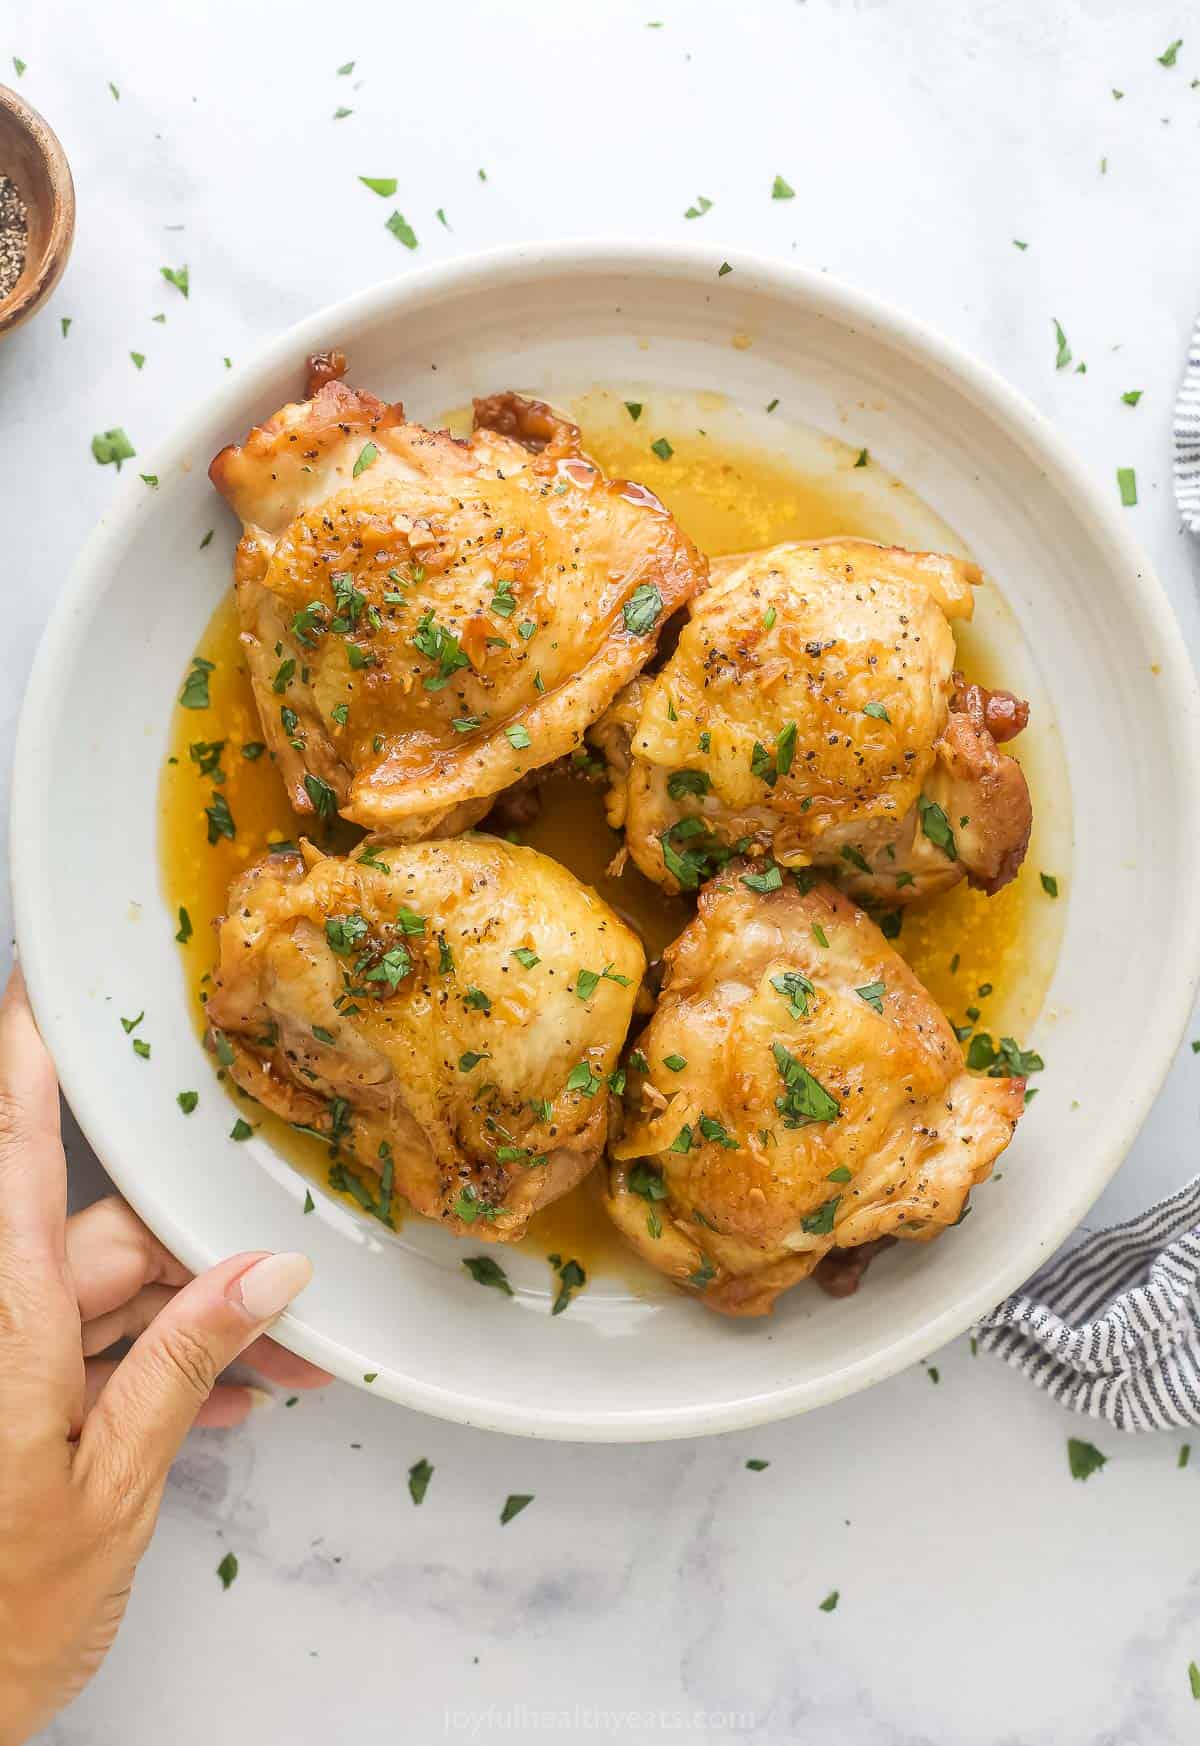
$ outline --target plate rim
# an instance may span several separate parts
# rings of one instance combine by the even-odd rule
[[[1180,835],[1200,838],[1200,687],[1166,591],[1129,528],[1051,421],[996,371],[919,319],[878,297],[809,268],[749,252],[617,238],[508,245],[413,269],[311,312],[261,347],[236,375],[202,397],[151,452],[148,469],[165,477],[187,452],[196,426],[230,416],[255,394],[256,384],[330,334],[434,296],[549,275],[561,278],[606,271],[641,277],[711,278],[715,296],[726,262],[738,284],[845,324],[867,325],[970,392],[997,425],[1034,455],[1051,485],[1091,521],[1109,548],[1130,608],[1158,645],[1158,684],[1173,724],[1171,750],[1182,776]],[[1076,1226],[1122,1164],[1169,1071],[1200,982],[1200,886],[1184,887],[1180,919],[1185,926],[1149,1022],[1150,1038],[1136,1082],[1126,1085],[1114,1128],[1080,1188],[1070,1197],[1053,1229],[1042,1225],[1012,1247],[1005,1260],[881,1350],[841,1364],[827,1376],[790,1383],[728,1403],[578,1414],[540,1402],[522,1406],[460,1388],[446,1389],[389,1369],[370,1391],[440,1418],[511,1434],[570,1441],[627,1442],[711,1435],[782,1419],[840,1399],[914,1364],[977,1320],[1030,1277]],[[188,1265],[208,1264],[146,1175],[131,1181],[109,1136],[105,1100],[89,1096],[72,1069],[69,1016],[56,1014],[38,941],[38,898],[30,844],[47,810],[37,779],[41,730],[60,705],[53,681],[84,620],[102,600],[107,586],[106,554],[145,506],[145,492],[133,474],[121,484],[76,556],[43,629],[21,706],[15,741],[10,823],[15,940],[39,1024],[58,1067],[63,1095],[106,1172],[143,1218]],[[305,1321],[302,1310],[285,1313],[272,1332],[285,1344],[361,1388],[362,1356]]]

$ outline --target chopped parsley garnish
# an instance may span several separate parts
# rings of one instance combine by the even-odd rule
[[[159,269],[163,279],[181,292],[185,299],[189,297],[190,288],[189,269],[186,265],[177,269],[164,266]]]
[[[335,1044],[335,1036],[324,1027],[317,1025],[313,1025],[310,1029],[315,1040],[327,1045],[331,1045]]]
[[[364,847],[357,859],[357,864],[388,874],[391,872],[391,865],[379,859],[379,845]],[[412,912],[401,909],[398,918],[404,932],[423,932],[423,918],[415,918],[422,921],[422,926],[418,928],[410,928],[403,925],[402,917],[413,914]]]
[[[623,606],[623,616],[626,627],[634,636],[646,635],[656,624],[664,606],[659,590],[653,584],[643,583],[638,586]]]
[[[337,809],[337,801],[335,791],[323,779],[311,773],[305,773],[304,786],[316,814],[323,818],[333,817]]]
[[[324,925],[327,942],[333,951],[344,956],[349,955],[368,933],[368,925],[364,917],[357,911],[344,916],[327,918]]]
[[[778,776],[787,774],[791,768],[794,757],[797,731],[796,722],[790,721],[782,727],[777,737],[774,754],[768,754],[764,746],[756,740],[753,746],[750,761],[752,775],[773,788]]]
[[[760,1472],[766,1470],[770,1464],[768,1460],[757,1458],[750,1458],[745,1463],[746,1469],[755,1472]]]
[[[239,1567],[236,1555],[230,1551],[223,1556],[216,1568],[216,1572],[221,1582],[223,1590],[227,1591],[237,1577]]]
[[[687,1058],[677,1053],[672,1053],[663,1057],[663,1065],[673,1072],[678,1073],[685,1069],[687,1065]]]
[[[866,704],[863,709],[864,714],[880,721],[890,724],[890,716],[885,706],[878,702],[873,701]]]
[[[370,982],[386,983],[390,992],[394,992],[401,982],[412,970],[412,957],[403,945],[397,944],[387,951],[373,967],[366,972],[365,981]]]
[[[253,1133],[253,1127],[239,1116],[230,1132],[230,1138],[239,1142],[248,1139]]]
[[[1136,406],[1142,397],[1143,390],[1134,390],[1122,393],[1121,398],[1122,403],[1131,406]]]
[[[653,453],[661,460],[665,462],[671,458],[674,452],[672,446],[666,438],[658,438],[650,445]]]
[[[214,663],[194,655],[191,669],[185,681],[179,700],[181,706],[193,709],[206,708],[210,706],[209,684],[209,675],[214,669]]]
[[[841,850],[841,857],[858,870],[869,875],[872,870],[861,849],[848,844],[843,844]]]
[[[1074,1438],[1068,1438],[1068,1459],[1070,1472],[1073,1479],[1084,1481],[1097,1472],[1106,1464],[1108,1457],[1101,1453],[1096,1446],[1085,1440]]]
[[[193,1090],[185,1090],[177,1094],[177,1103],[182,1112],[186,1115],[193,1113],[198,1104],[198,1092]]]
[[[733,271],[731,264],[726,261],[719,266],[717,276],[725,276]]]
[[[143,1009],[135,1018],[129,1019],[122,1016],[120,1022],[124,1031],[127,1035],[133,1032],[145,1017],[145,1013]]]
[[[814,993],[814,987],[810,980],[799,971],[785,971],[770,978],[770,984],[787,1002],[790,1015],[794,1019],[808,1016],[807,998]]]
[[[424,934],[427,924],[426,918],[401,905],[397,913],[396,924],[404,935],[420,935]],[[391,871],[386,866],[383,871]]]
[[[1200,1668],[1194,1660],[1188,1666],[1189,1687],[1194,1700],[1200,1701]]]
[[[602,973],[581,968],[577,971],[573,991],[578,999],[585,1001],[591,998],[601,979]]]
[[[1002,1037],[997,1047],[989,1033],[981,1032],[972,1037],[967,1056],[967,1066],[975,1071],[985,1070],[990,1077],[1024,1077],[1044,1070],[1044,1060],[1038,1053],[1021,1049],[1012,1037]]]
[[[410,224],[398,210],[394,210],[386,223],[386,229],[408,249],[415,250],[418,246],[418,239]]]
[[[311,1191],[306,1189],[305,1197],[302,1209],[303,1215],[308,1215],[315,1211],[315,1201]]]
[[[527,1507],[533,1500],[533,1494],[510,1494],[506,1499],[499,1518],[501,1525],[505,1525]]]
[[[856,994],[879,1014],[883,1012],[883,996],[885,992],[885,982],[879,980],[855,989]]]
[[[864,468],[868,466],[870,458],[868,449],[864,448],[859,451],[854,464],[854,469]]]
[[[176,941],[182,944],[186,944],[192,938],[194,931],[190,916],[186,908],[181,905],[178,910],[179,927],[175,936]]]
[[[940,806],[923,795],[918,795],[917,805],[923,833],[928,840],[943,851],[952,862],[958,859],[956,842],[946,814]]]
[[[693,1273],[687,1276],[686,1283],[701,1291],[706,1290],[708,1285],[716,1275],[716,1270],[709,1258],[702,1253],[700,1267]]]
[[[418,1507],[424,1500],[434,1468],[425,1457],[411,1466],[408,1472],[408,1486],[413,1504]]]
[[[832,1232],[837,1209],[840,1203],[841,1196],[835,1196],[821,1204],[815,1211],[801,1219],[801,1228],[805,1233],[813,1235],[826,1235]]]
[[[781,889],[783,884],[781,869],[773,863],[765,871],[745,874],[741,876],[741,883],[756,893],[765,894]]]
[[[628,1173],[627,1184],[630,1191],[651,1202],[666,1199],[668,1190],[661,1173],[657,1168],[644,1160],[639,1160]]]
[[[694,1140],[692,1127],[688,1124],[684,1124],[666,1150],[686,1154],[692,1149]]]
[[[695,204],[686,209],[684,215],[685,219],[695,219],[700,217],[710,210],[713,204],[711,200],[703,196],[698,196]]]
[[[1056,352],[1055,365],[1057,371],[1068,367],[1072,360],[1072,353],[1065,332],[1057,319],[1052,319],[1056,338]]]
[[[1121,504],[1127,507],[1136,506],[1138,501],[1135,469],[1130,467],[1118,468],[1116,474]]]
[[[474,1281],[478,1284],[496,1289],[511,1297],[515,1295],[502,1267],[489,1256],[465,1257],[462,1262]],[[455,1210],[459,1217],[463,1217],[460,1198],[460,1205],[456,1206]],[[467,1219],[463,1222],[473,1222],[473,1219]]]
[[[709,776],[703,771],[686,768],[671,773],[667,781],[668,794],[672,800],[679,802],[689,795],[702,796],[709,792],[711,785]]]
[[[512,954],[525,969],[533,969],[540,961],[540,957],[529,947],[520,947],[512,950]]]
[[[844,1183],[851,1180],[851,1173],[848,1167],[844,1166],[839,1166],[827,1173],[826,1180],[834,1182]]]
[[[361,450],[354,464],[352,471],[352,477],[357,478],[377,460],[379,451],[373,442],[367,441]]]
[[[814,938],[818,944],[824,948],[828,948],[829,943],[827,935],[823,927],[819,923],[814,923],[811,930]]]
[[[704,1139],[725,1149],[738,1150],[740,1142],[729,1133],[720,1120],[702,1113],[699,1119],[700,1132]]]
[[[471,1071],[483,1061],[490,1059],[490,1055],[486,1052],[467,1051],[460,1056],[458,1066],[460,1071],[467,1072]]]
[[[217,843],[222,837],[233,840],[236,834],[236,826],[225,797],[217,790],[212,791],[212,804],[204,809],[207,822],[207,839],[210,845]]]
[[[515,611],[516,601],[511,580],[502,580],[497,583],[493,596],[490,602],[490,609],[498,615],[505,618],[511,617]]]
[[[678,881],[682,889],[697,889],[700,879],[708,876],[716,868],[723,867],[733,852],[714,835],[708,832],[700,818],[691,817],[682,820],[661,834],[660,841],[666,868]],[[679,844],[687,845],[680,850]]]
[[[840,1595],[839,1591],[835,1589],[826,1596],[819,1605],[819,1610],[826,1613],[830,1613],[836,1609],[839,1601]]]
[[[631,419],[636,422],[639,419],[643,409],[643,403],[638,403],[626,401],[624,405]]]
[[[558,1268],[560,1284],[558,1293],[551,1311],[551,1315],[558,1315],[567,1308],[575,1292],[586,1284],[586,1273],[582,1266],[574,1259],[570,1259]]]
[[[380,196],[387,198],[395,194],[398,186],[397,178],[392,177],[369,177],[360,175],[358,179],[363,185]]]
[[[763,614],[762,622],[765,629],[769,631],[775,626],[777,616],[776,609],[772,604]]]
[[[649,1064],[645,1055],[640,1049],[633,1049],[628,1058],[628,1065],[631,1070],[645,1075],[649,1073]]]
[[[455,968],[452,950],[448,944],[444,934],[439,933],[437,937],[439,951],[438,970],[439,974],[452,974]]]
[[[469,1008],[487,1013],[491,1011],[491,1001],[487,994],[475,986],[469,985],[464,996],[465,1005]]]
[[[468,733],[476,730],[481,726],[480,718],[471,716],[452,719],[451,727],[456,733]]]
[[[148,1060],[151,1056],[151,1045],[143,1039],[134,1037],[132,1040],[132,1047],[134,1052],[142,1059]]]
[[[423,680],[424,688],[428,690],[442,689],[454,672],[470,663],[456,636],[435,622],[433,609],[428,609],[422,616],[411,639],[412,644],[429,659],[438,663],[439,670],[436,677]]]
[[[1052,898],[1057,898],[1059,894],[1058,881],[1056,876],[1043,872],[1039,874],[1041,886],[1045,893]]]
[[[795,191],[781,176],[776,175],[773,182],[771,197],[776,200],[788,200],[795,197]]]
[[[281,662],[272,682],[272,690],[278,695],[283,693],[287,688],[295,672],[296,663],[294,658],[287,658]]]
[[[527,729],[522,723],[507,725],[504,730],[505,736],[514,750],[523,750],[529,748],[531,744],[531,739]]]
[[[785,1089],[776,1100],[776,1107],[783,1116],[786,1128],[798,1128],[811,1123],[835,1120],[841,1113],[839,1103],[782,1043],[774,1043],[771,1049]]]
[[[564,1088],[568,1091],[577,1091],[588,1097],[593,1097],[603,1084],[603,1080],[593,1072],[591,1065],[587,1060],[583,1060],[573,1067],[567,1077]]]
[[[1168,68],[1176,65],[1178,51],[1182,44],[1184,39],[1177,39],[1170,43],[1166,50],[1156,58],[1159,64]]]
[[[189,744],[189,758],[197,765],[199,777],[213,777],[217,782],[225,780],[220,768],[220,758],[225,745],[225,741],[211,742],[196,741]]]

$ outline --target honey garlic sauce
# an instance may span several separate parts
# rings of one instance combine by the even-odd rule
[[[619,396],[599,390],[567,408],[583,429],[585,448],[610,477],[634,480],[661,500],[701,549],[713,558],[785,540],[847,535],[963,553],[962,542],[918,499],[857,450],[802,428],[773,429],[770,447],[730,431],[731,415],[714,396],[670,396],[629,390],[643,411],[635,422]],[[216,950],[211,923],[223,913],[229,882],[272,843],[312,833],[313,821],[294,816],[269,755],[243,756],[262,740],[230,593],[217,609],[196,652],[211,663],[208,710],[175,708],[160,796],[160,847],[164,885],[172,910],[186,909],[194,932],[182,948],[199,1027]],[[1039,870],[1067,872],[1039,860],[1038,825],[1019,879],[990,899],[962,885],[924,909],[907,909],[897,946],[954,1024],[967,1023],[967,1008],[979,1009],[978,1028],[1024,1040],[1043,1000],[1053,966],[1061,909],[1040,890]],[[609,871],[622,845],[604,818],[602,785],[578,775],[555,774],[543,784],[540,816],[520,829],[519,839],[559,860],[595,889],[642,938],[652,961],[681,930],[693,911],[690,899],[665,895],[627,862],[620,874]],[[626,1249],[601,1207],[602,1173],[599,1168],[573,1192],[535,1216],[521,1248],[578,1260],[589,1275],[618,1275],[643,1294],[661,1295],[664,1285]],[[244,1100],[244,1112],[286,1158],[327,1193],[328,1149]],[[215,785],[188,748],[223,740],[219,763],[226,780],[218,785],[236,824],[236,836],[209,843],[205,808],[211,805]],[[983,626],[957,627],[961,661],[973,681],[1004,688],[1007,677]],[[1030,781],[1037,818],[1039,762],[1022,739],[1015,744]],[[326,846],[345,851],[361,833],[339,823]],[[1035,710],[1027,737],[1032,746],[1045,726]],[[671,451],[665,457],[650,446],[665,437]]]

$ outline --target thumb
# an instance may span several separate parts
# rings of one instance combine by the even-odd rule
[[[134,1505],[157,1499],[168,1470],[221,1372],[284,1311],[312,1278],[312,1263],[301,1253],[234,1256],[196,1278],[173,1296],[116,1368],[82,1429],[78,1458],[85,1470],[99,1471]]]

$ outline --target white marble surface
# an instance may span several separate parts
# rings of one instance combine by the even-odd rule
[[[6,605],[0,720],[7,745],[33,645],[72,555],[116,482],[88,453],[91,433],[121,422],[144,453],[221,373],[302,312],[416,264],[515,239],[593,235],[686,236],[683,208],[706,193],[705,238],[813,263],[918,313],[1000,369],[1054,419],[1107,485],[1118,465],[1136,465],[1142,503],[1129,512],[1197,649],[1196,554],[1178,528],[1168,478],[1170,404],[1200,292],[1200,21],[1188,0],[640,0],[318,4],[316,0],[7,0],[0,12],[0,78],[13,54],[28,62],[20,87],[58,128],[76,173],[81,220],[73,259],[50,311],[0,350],[0,482]],[[962,1340],[938,1354],[939,1385],[921,1368],[810,1418],[705,1443],[610,1449],[525,1444],[422,1419],[343,1388],[260,1417],[249,1433],[197,1435],[178,1468],[117,1649],[92,1689],[45,1737],[61,1746],[241,1745],[602,1738],[959,1746],[1157,1745],[1196,1737],[1186,1665],[1200,1654],[1200,1463],[1177,1469],[1178,1436],[1134,1441],[1096,1432],[1111,1462],[1085,1486],[1069,1479],[1064,1442],[1080,1426]],[[1140,1207],[1194,1170],[1200,1064],[1185,1047],[1157,1108],[1094,1222]],[[381,227],[386,210],[355,183],[357,174],[395,175],[421,250],[410,256]],[[1055,373],[1051,317],[1060,318],[1088,373]],[[423,1455],[437,1468],[423,1508],[409,1504],[406,1468]],[[1121,1047],[1120,1014],[1098,1015],[1096,1071]],[[501,1530],[497,1510],[510,1490],[537,1494],[526,1514]],[[75,1145],[76,1197],[96,1192],[99,1171]],[[187,261],[193,290],[185,304],[157,269]],[[213,1572],[230,1547],[242,1573],[226,1595]],[[776,172],[797,188],[794,202],[769,199]],[[1179,35],[1186,39],[1172,70],[1155,59]]]

